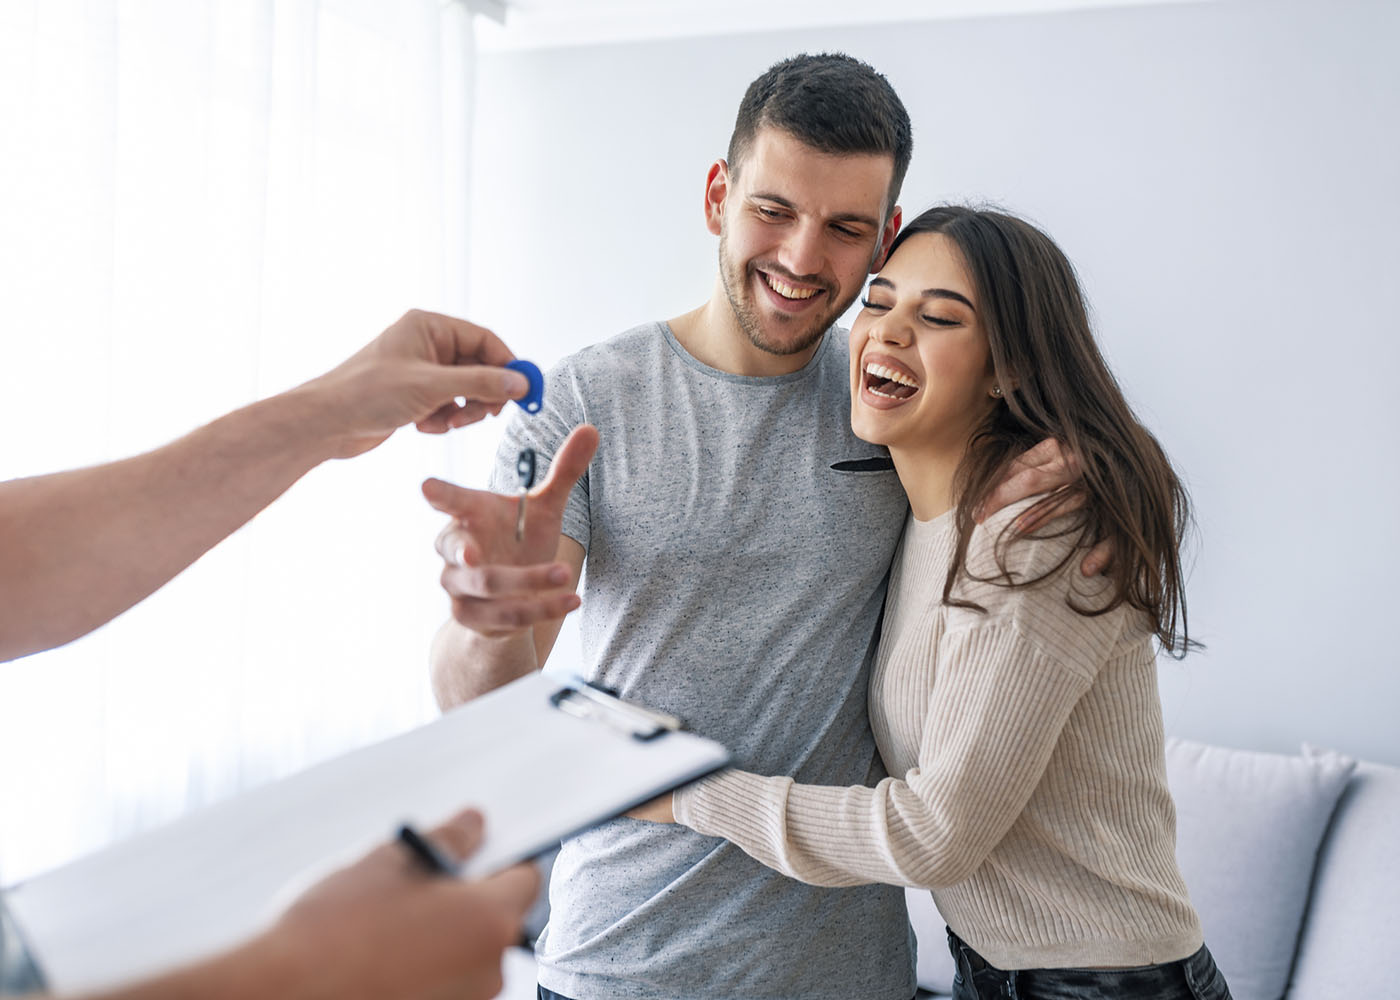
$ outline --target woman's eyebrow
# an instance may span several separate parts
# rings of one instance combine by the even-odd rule
[[[921,291],[921,297],[928,298],[947,299],[961,302],[975,313],[976,309],[972,302],[960,293],[949,289],[933,288]],[[876,276],[868,282],[871,287],[883,287],[895,291],[895,284],[888,279]]]

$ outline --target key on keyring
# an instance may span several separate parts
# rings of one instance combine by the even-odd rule
[[[536,473],[536,457],[532,448],[524,448],[517,456],[517,474],[519,483],[516,528],[516,542],[523,541],[526,521],[526,510],[528,491],[534,482]]]

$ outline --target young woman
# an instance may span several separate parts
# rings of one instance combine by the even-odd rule
[[[1188,512],[1184,490],[1155,439],[1136,420],[1095,344],[1072,266],[1049,238],[1025,222],[997,212],[942,206],[921,215],[900,234],[851,331],[852,424],[859,437],[888,447],[912,509],[894,566],[870,698],[871,722],[890,777],[873,788],[804,785],[733,770],[678,792],[646,816],[675,819],[701,833],[728,838],[764,864],[809,883],[838,886],[878,882],[930,888],[944,918],[958,970],[954,997],[1220,999],[1230,995],[1208,952],[1174,857],[1174,810],[1166,782],[1154,643],[1179,656],[1189,647],[1179,549]],[[1083,478],[1071,487],[1008,508],[979,524],[977,512],[1014,456],[1050,436],[1079,459]],[[1085,579],[1077,568],[1085,548],[1103,538],[1114,546],[1108,575]]]

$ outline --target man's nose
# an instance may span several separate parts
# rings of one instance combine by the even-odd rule
[[[825,236],[821,226],[813,224],[802,224],[793,228],[784,241],[779,254],[779,263],[796,278],[813,278],[821,274],[825,267],[826,258],[825,247]]]

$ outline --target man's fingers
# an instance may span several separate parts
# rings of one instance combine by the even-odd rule
[[[482,815],[474,809],[468,809],[459,813],[444,823],[429,831],[427,835],[442,848],[456,861],[461,862],[476,850],[484,837],[484,821]]]
[[[486,517],[500,501],[501,497],[488,491],[468,489],[436,478],[430,478],[421,485],[421,490],[426,500],[438,511],[461,520]]]
[[[442,585],[452,597],[495,598],[518,596],[530,596],[568,586],[570,580],[569,568],[561,563],[522,566],[496,565],[471,566],[465,560],[459,564],[444,556],[449,565],[442,574]],[[459,544],[456,535],[445,531],[439,538],[439,552]]]
[[[976,519],[979,523],[998,511],[1020,500],[1046,492],[1061,485],[1061,477],[1040,468],[1027,468],[1001,481],[977,512]]]
[[[597,449],[599,441],[599,431],[591,425],[583,424],[573,430],[556,453],[552,461],[546,478],[536,492],[539,497],[552,497],[561,501],[566,499],[575,484],[586,471]]]
[[[1057,440],[1053,438],[1046,438],[1016,458],[1011,465],[1011,469],[1031,468],[1053,464],[1060,464],[1062,459],[1060,446]]]
[[[973,515],[978,524],[1005,507],[1024,499],[1057,489],[1075,481],[1080,475],[1077,463],[1067,460],[1058,441],[1048,437],[1013,460],[1007,467],[1007,473]]]
[[[1114,549],[1111,540],[1105,539],[1095,544],[1082,561],[1080,567],[1082,575],[1086,577],[1092,577],[1103,573],[1111,566]]]
[[[480,598],[454,595],[451,604],[453,619],[465,627],[486,636],[506,635],[545,621],[561,619],[581,605],[581,599],[575,592],[563,591],[530,597]],[[450,568],[444,572],[444,577],[454,571]]]
[[[436,537],[434,543],[435,550],[449,567],[463,567],[467,566],[465,539],[457,527],[455,522],[449,522],[439,533]]]
[[[1054,502],[1043,506],[1038,503],[1019,516],[1013,524],[1013,533],[1020,535],[1027,534],[1056,518],[1082,508],[1087,503],[1087,497],[1083,490],[1070,490],[1068,486],[1062,486],[1054,491]]]

